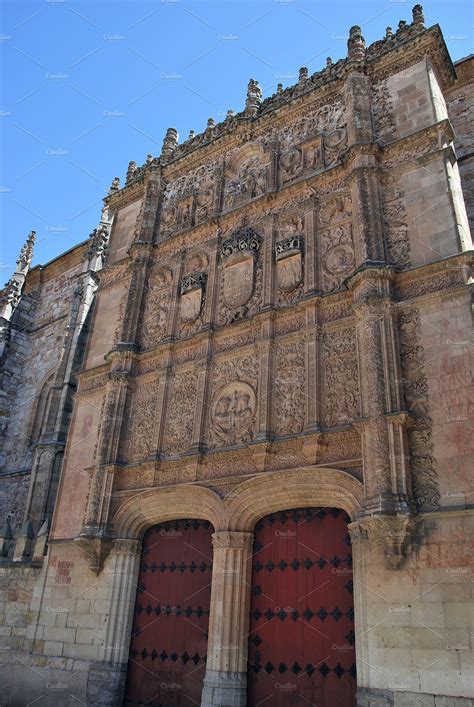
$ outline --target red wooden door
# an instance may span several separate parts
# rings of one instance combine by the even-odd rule
[[[280,707],[296,704],[324,707],[354,707],[356,686],[353,612],[352,557],[347,525],[348,517],[342,510],[326,508],[291,509],[267,516],[256,525],[252,575],[252,594],[250,619],[248,686],[248,706]]]
[[[206,658],[212,567],[211,523],[200,520],[180,520],[151,527],[144,537],[133,622],[125,701],[125,705],[146,705],[154,707],[191,706],[200,705]]]

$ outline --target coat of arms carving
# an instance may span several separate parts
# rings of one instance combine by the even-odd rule
[[[181,296],[181,319],[187,323],[195,321],[200,314],[203,302],[204,290],[206,279],[206,272],[195,272],[188,275],[181,280],[180,288]]]
[[[223,276],[223,295],[224,303],[229,307],[240,307],[246,304],[251,298],[254,292],[254,280],[255,258],[260,247],[261,237],[252,229],[248,228],[237,232],[228,240],[223,243],[220,249],[221,257],[224,261]]]
[[[290,291],[296,288],[300,284],[303,275],[302,260],[302,247],[303,241],[302,236],[294,236],[276,244],[275,248],[277,264],[277,275],[279,288],[284,291]]]

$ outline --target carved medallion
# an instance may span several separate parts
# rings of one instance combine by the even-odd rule
[[[211,409],[211,423],[216,434],[228,444],[236,444],[244,442],[249,438],[249,433],[254,421],[256,409],[256,398],[254,390],[247,384],[243,382],[235,382],[225,386],[216,392]]]

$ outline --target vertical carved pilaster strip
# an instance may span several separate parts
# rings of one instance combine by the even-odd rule
[[[215,303],[218,279],[217,260],[217,245],[215,245],[209,254],[208,276],[206,286],[206,299],[204,307],[203,320],[203,325],[206,329],[216,321],[215,310]]]
[[[348,140],[348,146],[363,143],[370,143],[373,139],[373,132],[372,128],[370,79],[362,73],[358,71],[352,71],[347,75],[345,91]]]
[[[271,307],[273,302],[273,283],[275,275],[274,260],[274,226],[273,219],[268,221],[264,228],[263,249],[263,281],[262,304],[262,309],[266,309]]]
[[[375,167],[357,167],[351,174],[349,178],[351,185],[351,195],[353,207],[353,223],[354,247],[356,262],[356,267],[360,267],[363,263],[380,263],[385,262],[385,249],[382,214],[378,181]]]
[[[316,213],[315,202],[313,202],[312,207],[306,211],[304,219],[305,235],[304,270],[304,291],[307,296],[320,288],[317,283],[316,272],[316,240],[317,236],[316,229]]]
[[[277,191],[278,187],[278,167],[280,151],[279,144],[277,141],[272,141],[269,146],[270,155],[269,174],[269,180],[268,191],[271,192]]]
[[[305,418],[305,433],[318,432],[321,428],[321,370],[322,366],[321,355],[321,347],[322,343],[319,331],[319,301],[312,300],[307,306],[306,313],[306,322],[307,326],[310,330],[305,338],[306,403]]]
[[[406,416],[400,408],[400,396],[393,379],[400,374],[399,355],[396,349],[396,339],[390,299],[390,271],[378,268],[360,274],[354,278],[355,313],[358,345],[362,419],[360,426],[362,436],[364,464],[364,480],[367,502],[367,509],[376,510],[406,511],[409,478],[407,439],[405,429]]]
[[[264,333],[265,341],[257,345],[257,349],[259,358],[259,378],[257,431],[256,440],[267,440],[271,434],[271,389],[273,354],[273,344],[270,338],[273,328],[273,319],[267,323],[262,325],[268,330]]]
[[[159,459],[161,453],[165,423],[165,413],[167,405],[166,400],[168,387],[167,378],[168,378],[166,368],[160,372],[159,380],[158,393],[156,408],[158,412],[153,434],[153,439],[152,437],[150,460]]]
[[[174,269],[173,285],[169,307],[170,307],[170,311],[168,315],[167,325],[165,339],[171,339],[177,335],[179,324],[179,303],[178,299],[179,295],[179,284],[185,273],[186,248],[181,249],[181,255],[179,264]]]
[[[196,404],[194,413],[194,417],[192,439],[190,451],[196,453],[202,451],[204,435],[204,423],[205,425],[204,415],[208,409],[207,398],[209,361],[207,356],[198,366],[197,388],[196,395]]]
[[[246,705],[247,664],[251,574],[251,551],[253,540],[253,533],[235,532],[217,532],[212,535],[214,551],[208,647],[208,654],[201,706],[206,707],[213,705],[232,705],[242,707]]]

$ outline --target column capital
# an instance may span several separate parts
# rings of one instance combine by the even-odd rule
[[[217,531],[212,536],[212,541],[214,549],[251,549],[253,543],[254,535],[253,533],[234,531]]]

